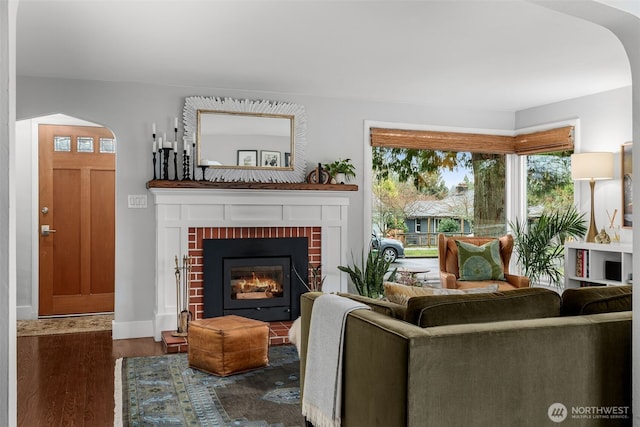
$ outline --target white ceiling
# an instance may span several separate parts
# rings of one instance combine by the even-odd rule
[[[303,94],[352,99],[513,111],[630,85],[631,76],[627,57],[618,39],[606,29],[522,0],[494,1],[321,1],[299,0],[280,1],[148,0],[19,0],[17,36],[17,73],[23,75],[257,91],[272,93]]]

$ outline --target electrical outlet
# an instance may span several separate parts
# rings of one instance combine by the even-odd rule
[[[128,195],[128,208],[147,208],[147,195]]]

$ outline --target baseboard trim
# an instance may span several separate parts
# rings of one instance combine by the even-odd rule
[[[34,320],[38,318],[37,312],[33,312],[33,306],[29,305],[25,305],[27,306],[17,306],[16,309],[16,320]]]
[[[119,322],[114,320],[112,324],[112,337],[114,340],[119,339],[127,339],[136,338],[153,337],[154,335],[153,321],[150,320],[146,321],[141,321]]]

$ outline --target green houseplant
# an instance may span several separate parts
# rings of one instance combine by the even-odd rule
[[[364,255],[362,257],[361,267],[358,266],[354,259],[353,266],[338,266],[339,270],[347,273],[359,294],[365,296],[372,298],[378,298],[382,296],[384,292],[384,288],[383,284],[392,262],[385,259],[383,252],[370,249],[365,262]],[[388,280],[393,280],[397,271],[396,267],[391,273]]]
[[[351,163],[351,159],[347,158],[348,159],[338,159],[331,163],[324,164],[324,168],[328,171],[332,178],[336,180],[336,182],[340,183],[344,183],[350,180],[350,178],[355,178],[355,166]]]
[[[518,262],[523,270],[523,275],[528,276],[532,284],[539,283],[542,278],[548,278],[551,284],[560,287],[564,271],[562,262],[564,255],[564,242],[568,237],[581,238],[587,230],[584,214],[580,214],[574,206],[564,211],[546,211],[535,221],[530,224],[526,221],[510,223],[514,236],[514,248]]]

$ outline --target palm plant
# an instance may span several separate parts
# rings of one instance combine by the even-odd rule
[[[564,241],[568,238],[581,238],[587,231],[585,216],[578,212],[574,205],[569,208],[563,211],[544,212],[535,222],[528,224],[526,220],[521,222],[510,223],[514,236],[514,248],[518,262],[523,269],[523,274],[528,277],[532,283],[540,283],[541,279],[545,277],[555,286],[560,287],[563,276]]]
[[[363,254],[362,259],[362,267],[359,267],[354,260],[353,266],[338,266],[338,270],[348,273],[351,280],[359,294],[365,296],[373,298],[378,298],[383,295],[384,291],[383,283],[391,265],[392,261],[386,260],[382,252],[370,249],[365,263]],[[393,280],[397,271],[396,267],[389,276],[389,280]],[[354,258],[352,253],[352,259]]]

